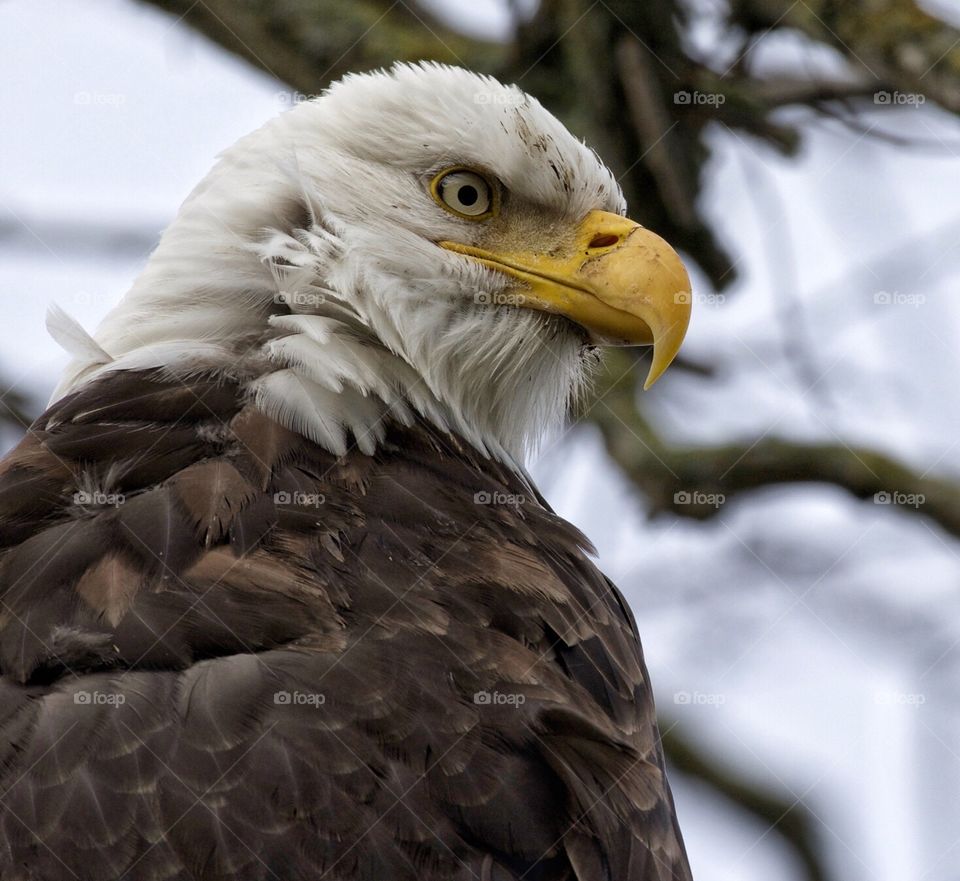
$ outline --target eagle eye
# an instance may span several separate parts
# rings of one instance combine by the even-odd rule
[[[498,208],[498,191],[496,186],[486,175],[467,168],[457,167],[442,171],[433,178],[430,185],[431,196],[444,208],[461,217],[472,220],[484,220],[496,215]]]

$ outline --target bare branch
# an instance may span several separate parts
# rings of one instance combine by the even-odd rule
[[[608,380],[628,373],[612,385],[599,384],[602,397],[591,409],[590,418],[601,430],[610,456],[650,502],[653,512],[667,511],[697,519],[706,519],[717,513],[717,507],[707,502],[696,503],[696,494],[722,494],[728,501],[747,492],[767,486],[792,483],[825,483],[838,486],[860,499],[872,499],[882,493],[878,500],[907,512],[927,516],[952,535],[960,538],[960,482],[922,474],[892,457],[877,451],[840,444],[804,444],[778,439],[762,439],[752,443],[734,443],[713,447],[680,448],[665,444],[636,409],[636,376],[623,355],[608,360]]]
[[[694,203],[694,194],[675,161],[670,135],[676,124],[664,105],[665,96],[651,69],[648,53],[634,35],[626,35],[617,42],[615,53],[621,81],[632,124],[644,149],[643,160],[656,179],[663,201],[679,224],[691,229],[698,223]]]
[[[787,842],[803,864],[807,881],[827,881],[829,875],[819,853],[822,849],[816,834],[819,823],[799,799],[770,794],[777,787],[761,788],[737,775],[699,751],[677,733],[675,725],[663,721],[660,729],[665,732],[662,739],[665,754],[671,764],[683,773],[691,775],[733,803],[735,807],[754,816]]]
[[[874,97],[883,86],[876,81],[842,81],[797,79],[787,76],[754,81],[753,90],[758,99],[772,109],[785,106],[802,104],[815,105],[827,102],[863,100],[868,99],[873,102]]]
[[[266,0],[203,0],[142,0],[151,5],[167,11],[227,49],[306,95],[315,94],[349,71],[368,70],[393,61],[431,59],[488,70],[504,52],[504,47],[465,37],[441,23],[414,2],[392,3],[387,0],[357,0],[348,4],[335,0],[313,0],[309,2],[273,3]]]
[[[808,0],[798,3],[787,0],[737,0],[733,9],[737,19],[756,33],[765,33],[768,28],[797,28],[816,41],[832,46],[845,56],[854,70],[877,81],[878,87],[925,95],[951,112],[960,113],[960,31],[926,11],[914,0],[876,0],[870,3],[837,3],[832,0]]]

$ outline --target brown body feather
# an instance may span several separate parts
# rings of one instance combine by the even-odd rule
[[[256,413],[230,382],[201,377],[184,384],[145,373],[110,375],[52,406],[0,468],[0,881],[146,879],[376,881],[478,879],[482,881],[684,881],[690,877],[664,772],[651,694],[633,623],[621,596],[586,557],[587,542],[512,472],[425,425],[390,429],[374,457],[353,452],[339,459]]]

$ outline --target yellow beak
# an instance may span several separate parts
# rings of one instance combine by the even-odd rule
[[[685,335],[691,312],[691,288],[688,276],[678,255],[664,240],[628,219],[609,212],[595,210],[588,213],[576,229],[572,246],[560,253],[491,251],[444,240],[439,246],[474,258],[489,267],[524,281],[530,292],[513,299],[520,305],[564,315],[589,331],[598,343],[618,345],[654,345],[653,361],[643,388],[649,389],[675,358]]]

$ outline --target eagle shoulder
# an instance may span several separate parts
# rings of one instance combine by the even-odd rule
[[[116,373],[90,384],[47,410],[0,469],[0,879],[248,879],[328,877],[332,879],[687,879],[689,874],[664,772],[650,689],[634,627],[620,595],[589,560],[584,537],[549,510],[521,478],[452,437],[422,425],[390,427],[373,457],[354,452],[338,458],[258,413],[230,379],[202,375],[180,383],[155,373]]]

